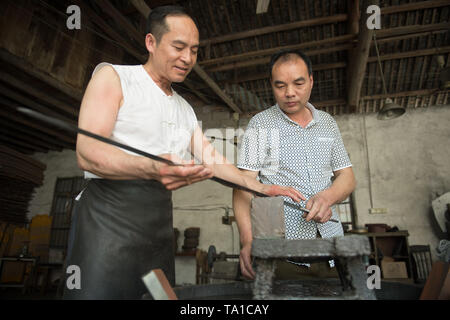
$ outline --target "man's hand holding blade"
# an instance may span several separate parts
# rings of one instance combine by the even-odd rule
[[[172,161],[175,165],[172,165],[160,162],[156,164],[159,176],[158,179],[168,190],[175,190],[181,187],[210,178],[213,176],[212,170],[202,165],[195,164],[194,160],[188,161],[183,160],[172,154],[159,155],[168,160]]]
[[[306,209],[310,210],[309,214],[304,214],[303,217],[308,221],[313,220],[318,223],[324,223],[330,220],[332,213],[331,209],[332,203],[328,199],[326,192],[326,190],[318,193],[310,198],[306,204]]]

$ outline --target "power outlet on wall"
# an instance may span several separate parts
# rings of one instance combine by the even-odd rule
[[[369,211],[370,214],[387,214],[387,208],[370,208]]]

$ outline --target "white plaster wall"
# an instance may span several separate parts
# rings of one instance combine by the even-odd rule
[[[353,163],[358,184],[355,193],[355,202],[358,218],[358,225],[363,226],[367,223],[385,223],[391,226],[397,226],[402,230],[409,230],[409,244],[427,244],[431,245],[433,256],[439,240],[432,228],[430,216],[431,201],[438,195],[450,191],[450,106],[437,106],[422,109],[408,109],[404,115],[396,119],[383,121],[377,120],[375,113],[365,116],[369,162],[367,159],[363,135],[364,120],[362,115],[341,116],[335,117],[341,131],[344,141]],[[373,207],[378,208],[388,208],[388,214],[369,214],[370,203],[368,161],[370,165]]]
[[[60,152],[53,151],[46,153],[34,153],[33,158],[47,165],[46,171],[45,172],[43,185],[36,189],[33,199],[30,201],[28,209],[28,219],[38,214],[50,214],[52,204],[55,185],[57,178],[76,177],[83,176],[83,172],[78,168],[75,153],[73,150],[64,150]]]

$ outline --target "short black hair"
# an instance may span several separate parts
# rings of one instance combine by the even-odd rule
[[[157,43],[159,43],[163,35],[169,31],[169,27],[166,21],[166,17],[171,16],[185,16],[191,18],[194,22],[196,24],[195,20],[190,16],[184,8],[180,6],[169,5],[167,6],[160,6],[153,9],[150,13],[147,19],[147,23],[146,34],[151,33],[156,39]]]
[[[269,79],[272,79],[272,72],[274,64],[281,58],[283,61],[287,61],[291,59],[293,54],[300,58],[304,61],[307,67],[309,76],[313,75],[312,74],[312,63],[310,59],[306,54],[299,50],[282,50],[272,55],[269,68]]]

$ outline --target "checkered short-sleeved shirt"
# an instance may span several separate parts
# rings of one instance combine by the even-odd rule
[[[305,196],[307,200],[319,192],[330,187],[332,183],[331,179],[333,172],[348,167],[352,166],[336,122],[328,113],[315,109],[313,105],[308,102],[307,107],[312,111],[313,120],[304,128],[288,118],[277,104],[256,115],[250,120],[239,149],[237,167],[246,170],[259,171],[259,180],[265,184],[274,184],[296,188]],[[342,224],[329,221],[323,224],[312,221],[307,222],[302,216],[303,212],[285,204],[285,217],[286,239],[315,239],[318,231],[323,239],[343,235]],[[340,221],[336,210],[332,206],[332,218]],[[288,202],[294,203],[288,196],[283,198]],[[304,207],[307,201],[301,201],[300,205]]]

